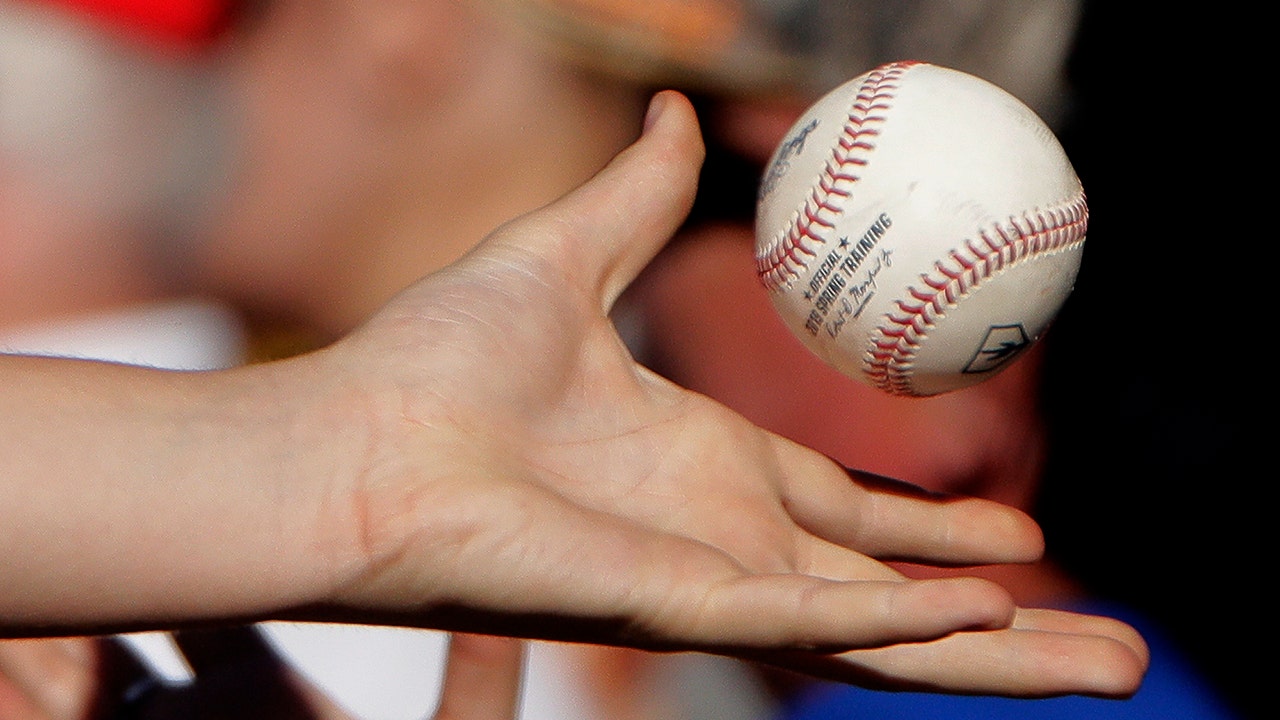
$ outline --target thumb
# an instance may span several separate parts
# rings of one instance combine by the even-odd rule
[[[652,98],[641,137],[583,185],[553,203],[510,224],[490,239],[496,243],[508,243],[538,254],[548,264],[562,268],[576,284],[597,295],[605,312],[674,234],[691,209],[705,152],[696,115],[688,99],[677,91],[661,91]]]

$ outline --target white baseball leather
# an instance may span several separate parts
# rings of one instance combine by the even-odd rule
[[[1088,210],[1081,183],[1053,131],[1023,103],[988,81],[954,70],[917,61],[883,65],[834,89],[807,110],[776,149],[761,181],[756,220],[756,255],[759,274],[786,324],[811,350],[844,373],[896,395],[930,396],[962,388],[989,378],[1043,335],[1074,286],[1087,228]]]

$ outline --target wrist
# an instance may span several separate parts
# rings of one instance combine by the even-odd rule
[[[328,605],[340,588],[365,571],[364,522],[355,499],[373,461],[373,438],[377,437],[377,421],[367,393],[350,381],[351,376],[326,361],[329,351],[319,351],[284,360],[245,367],[240,372],[248,389],[243,395],[255,409],[244,422],[255,442],[257,457],[247,462],[261,482],[254,501],[265,514],[270,530],[262,539],[262,557],[272,569],[273,587],[264,596],[266,617],[289,616],[298,608]]]

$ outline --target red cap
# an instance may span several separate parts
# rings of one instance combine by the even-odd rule
[[[194,49],[204,46],[213,41],[227,26],[235,0],[33,0],[40,3],[84,16],[111,29],[166,47]]]

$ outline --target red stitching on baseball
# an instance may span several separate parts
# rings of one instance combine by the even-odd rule
[[[916,352],[929,331],[945,313],[985,281],[1005,269],[1038,256],[1067,250],[1084,242],[1088,221],[1088,210],[1085,195],[1081,194],[1062,205],[1010,218],[1007,225],[996,225],[979,232],[977,239],[968,239],[949,254],[950,263],[936,261],[933,274],[921,274],[922,286],[909,288],[910,299],[897,301],[897,310],[886,317],[887,324],[877,328],[863,370],[875,386],[894,394],[911,395],[910,383],[912,366]]]
[[[847,115],[847,120],[838,142],[808,199],[789,225],[777,234],[764,253],[756,253],[757,272],[764,285],[771,290],[776,290],[788,284],[806,268],[810,258],[816,256],[815,246],[827,243],[826,232],[834,228],[835,218],[841,214],[843,206],[834,200],[847,198],[852,194],[848,187],[859,181],[858,169],[868,164],[867,156],[875,147],[873,140],[879,133],[878,127],[886,120],[884,112],[890,108],[898,80],[908,68],[921,63],[914,61],[887,64],[870,72],[860,86]]]

